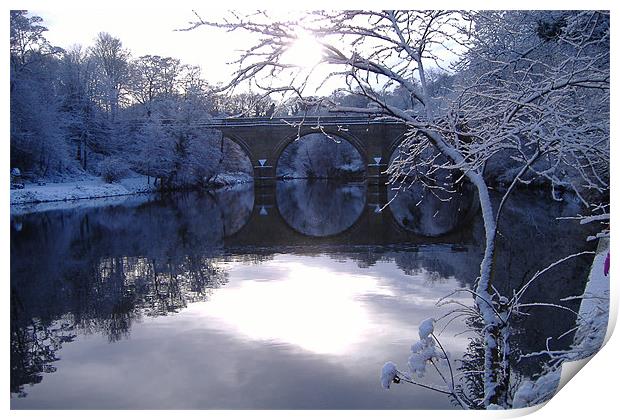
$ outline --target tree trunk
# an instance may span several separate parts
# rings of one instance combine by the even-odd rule
[[[485,231],[485,250],[480,269],[480,275],[475,290],[476,296],[475,301],[484,321],[484,343],[485,347],[484,360],[484,405],[496,404],[502,406],[506,406],[509,376],[506,371],[508,365],[505,359],[508,355],[504,350],[509,338],[509,329],[503,325],[503,321],[497,313],[496,305],[493,301],[492,295],[493,291],[492,286],[495,256],[495,240],[497,227],[487,184],[480,174],[471,173],[467,176],[477,189],[482,213]]]
[[[508,377],[504,372],[504,352],[502,346],[508,342],[509,329],[502,326],[503,322],[497,314],[492,298],[492,280],[495,252],[495,240],[497,227],[488,187],[481,173],[470,170],[463,173],[476,188],[483,218],[485,234],[485,251],[480,267],[480,275],[475,288],[475,302],[483,320],[485,353],[484,358],[484,388],[485,392],[484,405],[494,404],[503,405],[506,399]],[[427,134],[437,148],[447,157],[456,163],[464,161],[463,156],[458,151],[445,142],[439,133],[428,131]]]

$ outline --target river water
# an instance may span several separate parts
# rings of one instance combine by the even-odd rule
[[[173,409],[413,409],[456,408],[443,394],[405,384],[382,390],[379,379],[381,367],[389,359],[405,370],[410,346],[418,338],[417,326],[423,319],[440,316],[450,308],[436,306],[438,299],[475,282],[482,253],[483,232],[473,195],[464,190],[448,202],[413,191],[398,193],[360,183],[337,184],[326,182],[288,181],[271,188],[240,187],[212,192],[132,197],[95,207],[11,215],[11,408]],[[585,227],[555,218],[574,214],[578,208],[573,198],[557,204],[539,193],[519,192],[509,201],[500,228],[496,284],[504,293],[517,288],[526,278],[558,258],[587,248]],[[542,360],[519,360],[517,355],[543,349],[548,336],[553,349],[568,346],[571,336],[555,339],[574,325],[574,316],[565,311],[536,308],[514,326],[514,370],[523,375],[536,374]],[[582,293],[592,257],[574,259],[546,276],[530,289],[528,300],[554,303],[563,297]],[[456,366],[473,335],[459,319],[441,331],[439,338]],[[473,304],[466,292],[452,298],[465,305]],[[425,382],[442,385],[441,378],[429,371]]]

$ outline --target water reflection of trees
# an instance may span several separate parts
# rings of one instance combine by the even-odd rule
[[[225,273],[216,266],[212,258],[197,256],[185,256],[162,262],[146,257],[118,257],[102,258],[96,266],[94,272],[77,286],[76,290],[79,294],[78,307],[72,312],[75,326],[82,332],[104,332],[110,341],[116,341],[129,335],[132,324],[145,316],[164,316],[184,308],[190,303],[205,299],[213,288],[217,288],[226,282]]]
[[[72,341],[76,336],[67,320],[61,319],[53,323],[47,323],[37,318],[26,320],[21,319],[19,310],[14,310],[12,306],[11,315],[10,357],[11,361],[10,388],[11,392],[21,397],[27,396],[23,389],[23,384],[35,384],[41,382],[43,373],[51,373],[57,369],[52,364],[58,360],[56,353],[61,347],[63,343]],[[13,303],[14,306],[20,303]]]
[[[426,246],[405,248],[400,250],[382,249],[378,247],[374,249],[366,249],[362,252],[338,252],[332,256],[337,259],[357,261],[358,266],[363,268],[370,267],[381,261],[393,261],[402,272],[409,276],[423,275],[431,281],[441,279],[453,278],[462,286],[471,285],[471,280],[475,279],[479,266],[476,259],[482,251],[475,242],[460,246],[441,244]]]
[[[47,312],[44,316],[33,309],[32,301],[22,306],[21,288],[15,287],[11,290],[13,294],[11,328],[11,392],[23,393],[22,385],[41,382],[41,373],[54,371],[52,363],[57,360],[56,353],[64,343],[73,339],[77,333],[102,333],[112,342],[129,336],[132,325],[145,316],[163,316],[186,307],[189,303],[206,299],[211,290],[226,283],[226,274],[211,257],[187,256],[176,259],[159,262],[155,259],[146,257],[103,257],[93,263],[86,262],[80,276],[74,270],[55,283],[62,288],[62,296],[50,291],[49,295],[56,295],[54,301],[46,301]]]
[[[163,316],[180,310],[192,302],[206,299],[212,290],[226,283],[226,273],[219,263],[224,260],[221,254],[221,244],[228,218],[236,225],[241,217],[232,217],[231,210],[221,211],[213,197],[203,194],[185,194],[149,202],[133,207],[122,206],[67,212],[62,211],[22,216],[22,230],[12,232],[11,247],[11,392],[21,396],[25,395],[23,385],[41,382],[43,373],[53,372],[58,352],[63,344],[74,339],[77,334],[103,334],[112,342],[128,336],[133,325],[145,317]],[[248,200],[241,199],[237,209],[244,210]]]
[[[353,225],[361,215],[364,210],[366,199],[366,184],[341,183],[322,180],[309,181],[305,180],[277,182],[276,197],[279,212],[288,225],[302,234],[313,236],[326,236],[341,233]]]

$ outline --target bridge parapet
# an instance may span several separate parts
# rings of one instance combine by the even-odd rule
[[[403,122],[392,119],[374,117],[370,114],[367,116],[317,116],[295,117],[272,117],[224,118],[215,119],[204,123],[205,127],[219,128],[224,127],[240,127],[285,126],[289,127],[310,126],[330,126],[339,125],[343,126],[360,125],[395,125],[406,126]]]

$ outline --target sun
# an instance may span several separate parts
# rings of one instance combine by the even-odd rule
[[[311,68],[320,62],[322,58],[322,45],[309,33],[304,31],[298,33],[295,40],[282,56],[283,63],[296,66],[302,68]]]

